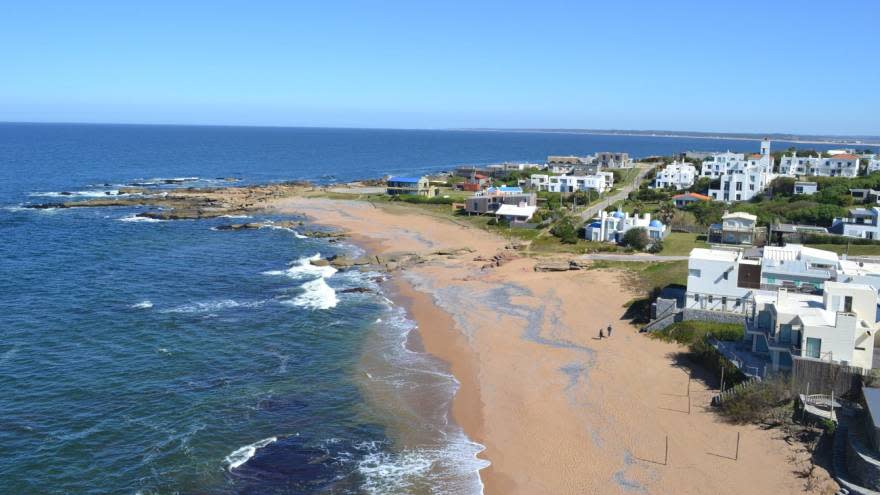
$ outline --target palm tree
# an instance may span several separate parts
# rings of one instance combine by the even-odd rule
[[[657,214],[658,219],[666,225],[669,225],[674,218],[676,210],[672,202],[667,200],[666,202],[662,202],[658,211]]]

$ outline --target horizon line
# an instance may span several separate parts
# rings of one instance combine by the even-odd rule
[[[410,131],[500,132],[580,134],[662,137],[760,140],[764,138],[788,142],[801,142],[809,144],[840,144],[880,146],[880,135],[852,134],[817,134],[782,132],[708,131],[656,129],[621,129],[546,127],[410,127],[307,125],[257,124],[191,123],[117,122],[95,121],[14,121],[0,120],[0,125],[58,125],[184,127],[252,128],[291,129],[385,130]],[[866,140],[866,139],[879,141],[874,143],[855,143],[837,142],[837,140]],[[802,141],[813,138],[821,141]]]

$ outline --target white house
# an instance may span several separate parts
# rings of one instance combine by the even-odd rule
[[[846,236],[870,239],[880,239],[880,208],[876,207],[851,209],[849,217],[839,217],[834,219],[829,231],[833,233]]]
[[[763,191],[775,176],[773,172],[773,160],[770,154],[770,141],[764,140],[761,144],[761,153],[751,155],[747,158],[740,154],[726,153],[713,156],[712,160],[704,162],[703,175],[720,179],[720,186],[716,189],[709,189],[709,196],[715,200],[727,202],[738,201],[747,201]],[[719,166],[718,170],[714,170],[714,166]],[[707,169],[707,165],[713,169]]]
[[[545,174],[531,174],[528,184],[531,189],[539,191],[547,191],[549,188],[549,175]]]
[[[816,182],[806,181],[796,181],[794,184],[793,193],[796,195],[812,195],[818,192],[818,187]]]
[[[880,155],[876,155],[870,159],[869,159],[867,167],[867,172],[868,174],[880,171]]]
[[[850,178],[858,176],[859,168],[859,157],[852,154],[837,154],[829,157],[811,157],[785,156],[780,160],[779,170],[780,174],[788,176],[824,176],[833,177],[837,176]]]
[[[878,300],[877,290],[869,285],[852,283],[826,282],[823,295],[814,295],[797,293],[782,289],[776,292],[775,299],[756,312],[756,317],[747,324],[747,337],[752,338],[752,352],[769,353],[774,370],[791,368],[793,357],[819,360],[871,369],[873,364],[874,335],[878,326],[876,321]]]
[[[495,211],[496,218],[499,220],[505,220],[511,222],[526,222],[531,219],[538,207],[521,202],[519,205],[503,204]]]
[[[696,169],[692,164],[685,162],[674,162],[657,172],[654,183],[654,188],[664,189],[667,188],[673,188],[677,190],[686,189],[690,187],[694,184],[697,173]]]
[[[755,215],[743,212],[737,212],[731,213],[725,212],[722,217],[722,224],[710,224],[708,240],[711,243],[736,244],[754,244],[756,240],[757,228],[757,216]]]
[[[548,191],[553,192],[567,193],[592,190],[601,193],[605,192],[609,187],[607,183],[607,173],[601,173],[596,175],[580,176],[571,175],[551,176],[548,180]]]
[[[766,247],[759,251],[746,252],[732,249],[712,249],[696,248],[691,251],[689,258],[687,288],[685,304],[686,308],[749,314],[756,305],[760,308],[762,304],[774,298],[776,290],[782,288],[809,294],[821,293],[827,282],[837,277],[838,257],[835,253],[795,244],[790,244],[783,247]]]
[[[729,152],[712,154],[708,159],[703,162],[700,175],[704,177],[717,178],[727,173],[729,167],[741,163],[745,160],[745,154]]]
[[[667,227],[657,219],[652,220],[649,212],[640,217],[638,214],[631,215],[622,211],[616,211],[610,214],[603,210],[598,218],[593,219],[585,228],[585,238],[590,241],[605,242],[620,242],[627,231],[633,228],[645,228],[649,237],[652,241],[661,240],[667,235]]]

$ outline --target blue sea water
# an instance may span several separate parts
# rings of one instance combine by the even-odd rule
[[[0,124],[0,493],[479,493],[478,470],[486,464],[473,456],[481,449],[445,418],[456,383],[440,361],[404,346],[414,325],[383,293],[379,273],[339,272],[309,266],[308,257],[358,250],[353,246],[306,238],[291,229],[215,231],[226,219],[158,222],[132,220],[137,208],[33,210],[22,205],[80,197],[100,196],[129,183],[161,178],[198,177],[185,185],[223,185],[225,176],[253,183],[300,179],[327,182],[405,173],[415,174],[467,164],[486,164],[506,160],[541,161],[549,154],[580,154],[607,150],[626,151],[635,156],[693,150],[756,150],[757,142],[674,138],[492,132],[94,125]],[[371,287],[375,293],[343,293],[351,287]]]

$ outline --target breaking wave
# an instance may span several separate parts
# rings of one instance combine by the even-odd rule
[[[226,456],[225,461],[230,471],[235,469],[244,464],[255,455],[257,450],[277,441],[277,437],[272,437],[266,438],[245,446],[238,448],[227,456]]]

